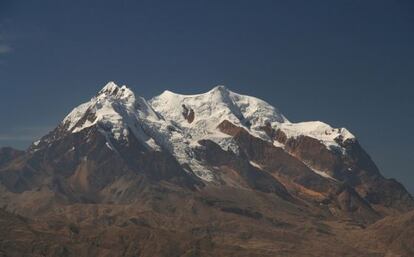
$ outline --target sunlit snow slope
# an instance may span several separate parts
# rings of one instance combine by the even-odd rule
[[[76,107],[63,121],[62,125],[68,133],[77,133],[92,126],[97,126],[100,132],[104,134],[108,141],[107,146],[116,152],[110,140],[127,140],[131,134],[153,151],[168,151],[183,165],[190,168],[196,175],[206,181],[214,181],[214,171],[194,158],[194,149],[200,146],[197,141],[204,139],[208,139],[217,143],[225,150],[230,150],[238,154],[238,148],[232,137],[221,132],[217,127],[221,122],[226,120],[244,129],[254,136],[273,143],[278,147],[284,148],[283,144],[273,141],[263,129],[264,126],[283,131],[288,138],[303,136],[307,136],[318,140],[329,149],[333,146],[340,149],[343,147],[338,143],[354,137],[349,131],[343,128],[337,129],[319,121],[292,123],[274,107],[261,99],[232,92],[223,86],[217,86],[205,93],[193,95],[184,95],[166,91],[148,101],[141,97],[137,97],[127,86],[118,87],[114,82],[110,82],[89,101]]]

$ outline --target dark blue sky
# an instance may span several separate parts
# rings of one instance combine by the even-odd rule
[[[412,130],[414,126],[414,4],[412,0],[377,1],[241,1],[127,1],[91,1],[61,0],[39,1],[0,0],[0,146],[9,145],[23,149],[33,140],[54,127],[73,107],[87,100],[109,80],[128,85],[138,94],[148,98],[168,89],[182,93],[196,93],[206,91],[217,84],[224,84],[234,91],[260,97],[278,107],[291,121],[322,120],[334,126],[345,126],[354,133],[387,177],[395,177],[414,193],[414,136]]]

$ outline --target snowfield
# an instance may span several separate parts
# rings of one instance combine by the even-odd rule
[[[285,147],[281,143],[275,142],[264,132],[263,127],[268,126],[275,130],[279,129],[285,133],[288,138],[302,136],[307,136],[317,139],[329,149],[333,147],[343,149],[337,142],[356,138],[346,128],[333,128],[327,124],[319,121],[292,123],[276,108],[264,101],[255,97],[235,93],[222,86],[217,86],[205,93],[193,95],[185,95],[166,91],[148,101],[141,97],[137,97],[127,86],[118,87],[114,82],[109,82],[89,101],[78,106],[71,111],[62,122],[62,126],[70,133],[76,133],[92,126],[98,126],[100,132],[104,134],[107,139],[107,147],[115,152],[116,150],[111,141],[121,139],[127,141],[131,134],[151,150],[156,151],[168,150],[182,165],[187,164],[195,174],[205,181],[214,181],[214,171],[194,158],[194,149],[200,146],[197,141],[204,139],[208,139],[217,143],[225,150],[230,150],[238,154],[238,147],[230,136],[219,131],[217,127],[222,121],[226,120],[245,129],[254,136],[273,143],[277,147]],[[315,171],[318,175],[327,176],[320,171]],[[188,113],[192,113],[193,117],[189,118]]]

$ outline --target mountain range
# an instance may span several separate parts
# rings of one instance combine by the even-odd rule
[[[364,256],[381,257],[414,256],[414,199],[398,181],[384,177],[369,155],[359,143],[357,137],[345,128],[335,128],[321,121],[291,122],[276,108],[261,99],[236,93],[223,86],[218,86],[205,93],[194,95],[184,95],[167,91],[149,100],[137,96],[127,87],[110,82],[88,101],[74,108],[55,128],[24,151],[6,147],[0,149],[0,256],[255,256]]]

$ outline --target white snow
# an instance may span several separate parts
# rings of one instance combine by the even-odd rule
[[[325,123],[318,121],[308,121],[310,122],[290,123],[289,122],[283,123],[279,123],[271,124],[275,127],[281,129],[285,133],[288,138],[301,136],[302,135],[308,136],[316,139],[327,146],[327,147],[334,146],[340,147],[335,140],[338,136],[341,136],[343,141],[355,138],[347,129],[343,128],[333,128],[329,125]]]
[[[206,93],[194,95],[182,95],[174,93],[170,91],[166,91],[150,100],[151,106],[158,112],[162,114],[165,118],[179,122],[182,126],[193,127],[205,126],[207,128],[203,131],[215,130],[216,126],[224,120],[228,120],[238,125],[246,126],[249,121],[253,126],[275,121],[282,122],[287,121],[285,117],[279,113],[277,109],[265,102],[257,98],[238,94],[231,91],[222,86],[217,86]],[[183,109],[182,105],[193,109],[195,113],[195,119],[192,123],[188,123],[182,114]]]
[[[165,91],[160,95],[155,97],[149,101],[154,110],[160,113],[165,119],[177,122],[185,131],[191,135],[194,141],[207,138],[214,141],[222,146],[226,150],[231,145],[230,140],[231,137],[218,131],[217,127],[222,121],[227,120],[250,131],[253,135],[264,139],[268,139],[267,135],[259,128],[267,123],[278,122],[287,122],[287,119],[275,108],[264,101],[254,97],[242,95],[233,92],[222,86],[217,86],[206,93],[193,95],[183,95],[174,93],[170,91]],[[183,117],[183,105],[194,110],[195,117],[194,122],[190,123]]]
[[[262,170],[262,167],[260,165],[253,161],[249,161],[250,164],[255,167],[261,170]]]
[[[113,146],[108,142],[106,142],[106,145],[110,150],[114,150]]]
[[[335,140],[340,135],[344,141],[355,137],[348,131],[344,128],[337,129],[319,121],[292,123],[274,107],[262,100],[254,97],[234,93],[223,86],[217,86],[206,93],[193,95],[185,95],[174,93],[170,91],[165,91],[160,95],[155,97],[149,101],[154,110],[160,113],[165,119],[175,121],[181,126],[197,140],[208,138],[220,144],[224,141],[216,138],[217,132],[217,127],[222,121],[227,120],[238,126],[242,126],[253,135],[260,138],[268,141],[272,141],[261,128],[269,123],[273,129],[280,129],[289,137],[296,137],[302,135],[308,136],[317,139],[328,147],[335,146],[341,148]],[[182,113],[183,105],[194,110],[195,118],[192,123],[187,122]],[[279,148],[284,146],[277,142],[272,143]],[[227,136],[219,136],[222,138]]]
[[[69,132],[73,133],[77,133],[89,127],[96,125],[99,127],[99,132],[105,136],[107,141],[106,146],[110,149],[118,153],[111,142],[112,138],[115,140],[124,140],[128,141],[128,137],[131,131],[133,136],[149,148],[155,151],[167,150],[176,157],[177,161],[182,164],[188,164],[194,173],[205,181],[212,181],[214,176],[212,171],[206,168],[194,158],[193,148],[197,145],[190,134],[184,132],[180,126],[174,121],[165,120],[150,106],[144,98],[135,96],[133,92],[125,86],[119,87],[113,82],[109,82],[99,93],[88,102],[76,107],[62,122]],[[86,116],[94,118],[82,123]]]
[[[159,148],[152,139],[148,137],[139,125],[140,121],[155,121],[160,120],[158,116],[147,103],[146,100],[141,97],[136,98],[133,92],[125,86],[119,87],[113,82],[109,82],[99,93],[88,102],[80,105],[73,110],[63,121],[63,123],[71,133],[76,133],[94,125],[99,124],[102,133],[110,132],[115,139],[126,139],[131,131],[136,138],[146,143],[147,146],[153,149]],[[85,120],[86,117],[91,117],[92,119]]]
[[[154,109],[167,120],[171,120],[180,125],[182,131],[186,134],[191,135],[190,145],[197,145],[196,142],[202,139],[208,139],[213,141],[220,145],[224,150],[230,150],[236,153],[239,151],[237,145],[230,136],[222,133],[216,128],[222,121],[227,120],[238,126],[244,127],[251,134],[264,140],[271,141],[275,147],[279,147],[284,148],[284,145],[275,140],[270,139],[268,135],[261,129],[268,124],[274,129],[279,129],[285,133],[288,138],[304,135],[317,139],[329,149],[334,146],[340,149],[345,153],[344,148],[339,145],[336,139],[340,136],[342,141],[355,138],[346,128],[333,128],[327,124],[319,121],[292,123],[274,107],[264,101],[254,97],[234,93],[223,86],[218,86],[205,93],[192,95],[185,95],[174,93],[170,91],[165,91],[160,95],[152,98],[149,102]],[[193,109],[195,114],[194,122],[189,123],[182,114],[183,110],[183,105],[188,109]],[[315,173],[330,179],[334,179],[325,172],[314,169],[310,167]],[[260,168],[260,166],[250,163],[254,166]]]
[[[337,180],[333,178],[333,177],[326,173],[326,172],[311,168],[310,168],[312,171],[321,176],[327,178],[334,180]]]
[[[340,147],[335,139],[340,136],[343,140],[355,138],[350,132],[343,128],[337,129],[319,121],[292,123],[274,107],[261,99],[235,93],[222,86],[218,86],[205,93],[193,95],[184,95],[166,91],[147,102],[144,98],[138,97],[126,86],[119,87],[113,82],[109,82],[89,101],[80,105],[71,111],[62,122],[63,127],[70,133],[77,133],[92,126],[98,126],[98,131],[104,135],[107,141],[106,146],[110,149],[118,153],[110,140],[124,140],[128,142],[129,136],[133,136],[153,151],[169,151],[181,165],[187,164],[195,174],[205,181],[215,181],[214,170],[201,163],[194,158],[194,150],[199,146],[198,141],[202,139],[209,139],[220,145],[225,150],[239,154],[239,149],[232,137],[219,131],[217,127],[222,121],[227,120],[249,131],[252,135],[271,142],[277,147],[285,147],[281,143],[274,141],[263,131],[262,127],[270,125],[274,129],[280,129],[289,137],[296,137],[304,135],[317,139],[328,147],[335,146]],[[193,110],[196,118],[190,123],[183,115],[184,109]],[[326,173],[313,170],[318,174],[327,177]],[[250,162],[254,166],[260,168],[257,164]]]
[[[329,175],[327,172],[319,170],[314,168],[306,162],[303,162],[307,167],[315,173],[325,178],[332,179],[330,180],[335,180],[336,182],[336,179]]]

